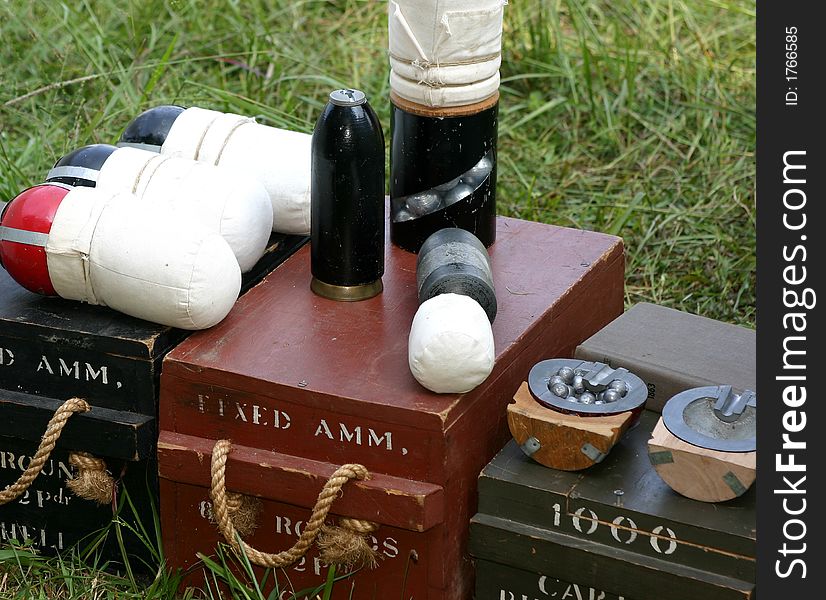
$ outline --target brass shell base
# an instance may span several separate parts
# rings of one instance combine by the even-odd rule
[[[337,301],[353,302],[368,299],[377,295],[383,291],[383,286],[381,278],[370,283],[354,286],[342,286],[325,283],[313,277],[311,283],[311,290],[316,294],[325,298]]]

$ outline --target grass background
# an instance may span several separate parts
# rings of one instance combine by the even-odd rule
[[[754,3],[747,0],[512,0],[506,10],[500,111],[498,209],[501,214],[622,235],[628,248],[626,302],[651,301],[750,327],[755,323],[755,42]],[[114,142],[130,119],[142,109],[165,103],[194,105],[255,116],[265,124],[310,132],[330,90],[344,85],[364,89],[389,132],[388,76],[385,2],[377,0],[78,0],[73,2],[0,0],[0,199],[10,199],[26,186],[39,182],[58,157],[76,147],[95,142]],[[25,572],[20,567],[0,576],[0,595],[10,593],[13,578]]]

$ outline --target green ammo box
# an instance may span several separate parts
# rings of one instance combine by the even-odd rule
[[[645,446],[660,415],[646,409],[638,425],[618,443],[604,461],[582,472],[555,471],[533,461],[511,440],[480,475],[478,512],[471,520],[470,551],[476,563],[476,600],[536,600],[547,598],[582,600],[744,600],[756,598],[756,527],[755,488],[731,502],[713,504],[699,502],[678,495],[661,480],[650,464]]]

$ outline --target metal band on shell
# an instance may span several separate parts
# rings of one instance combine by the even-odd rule
[[[666,404],[662,413],[664,425],[675,436],[692,445],[722,452],[751,452],[756,450],[756,416],[757,404],[756,393],[749,390],[739,395],[733,392],[731,385],[699,387],[683,391],[672,397]]]
[[[149,151],[156,153],[160,153],[162,148],[161,146],[153,144],[142,143],[136,142],[118,142],[116,145],[117,147],[122,148],[126,147]]]
[[[535,364],[528,375],[528,384],[533,397],[542,405],[557,411],[594,416],[604,416],[622,413],[640,408],[646,401],[648,394],[647,386],[640,378],[624,368],[614,369],[606,364],[575,359],[550,359]]]
[[[49,234],[24,230],[2,226],[0,226],[0,241],[7,241],[34,246],[45,247],[48,242]]]
[[[47,175],[47,180],[64,177],[68,178],[83,179],[96,182],[99,176],[100,172],[99,170],[76,166],[59,166],[50,170]]]

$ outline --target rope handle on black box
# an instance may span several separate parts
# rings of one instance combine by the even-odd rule
[[[68,420],[73,414],[91,411],[91,407],[85,400],[78,398],[69,398],[55,412],[48,424],[39,446],[26,469],[17,481],[0,491],[0,506],[13,501],[26,492],[39,475],[55,447]],[[80,497],[104,504],[110,502],[114,493],[114,480],[106,471],[105,462],[86,453],[77,452],[70,454],[70,463],[77,468],[77,475],[67,483],[71,490]]]

